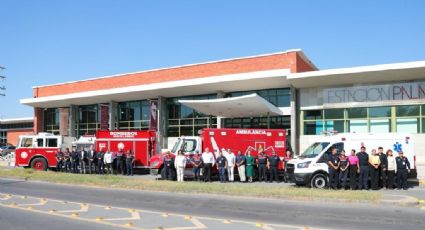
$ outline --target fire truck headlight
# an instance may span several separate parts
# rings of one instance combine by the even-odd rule
[[[297,168],[308,168],[311,162],[312,161],[306,161],[308,162],[299,163],[297,164]]]

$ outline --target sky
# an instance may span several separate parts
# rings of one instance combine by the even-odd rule
[[[0,97],[0,119],[33,116],[33,108],[18,103],[20,99],[32,97],[32,87],[36,86],[172,66],[276,52],[300,48],[319,69],[324,69],[425,60],[425,1],[403,0],[346,1],[318,0],[314,1],[302,0],[293,1],[211,0],[152,1],[132,0],[117,1],[113,0],[0,0],[0,66],[6,67],[0,74],[7,77],[3,83],[6,87],[6,97]]]

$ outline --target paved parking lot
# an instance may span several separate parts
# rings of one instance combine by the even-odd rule
[[[70,218],[79,221],[84,221],[128,229],[171,229],[175,230],[202,229],[233,229],[237,230],[256,229],[266,229],[270,230],[275,229],[308,229],[302,226],[275,224],[237,220],[212,218],[199,216],[191,216],[182,214],[172,213],[157,212],[139,209],[132,209],[93,204],[63,201],[59,200],[9,194],[0,194],[0,206],[7,208],[19,209],[29,212],[33,212],[63,218]]]

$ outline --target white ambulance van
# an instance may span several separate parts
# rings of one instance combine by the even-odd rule
[[[373,133],[360,134],[350,133],[344,134],[343,133],[330,136],[325,136],[317,142],[313,143],[301,154],[287,163],[286,168],[289,178],[298,185],[304,185],[316,188],[324,188],[328,186],[329,179],[328,176],[328,166],[326,160],[327,154],[330,154],[330,152],[333,147],[338,150],[338,154],[344,149],[348,157],[352,148],[358,152],[362,146],[366,146],[366,152],[370,154],[372,149],[378,149],[378,147],[383,147],[384,153],[389,149],[393,150],[394,156],[398,156],[398,151],[402,150],[410,163],[411,167],[409,178],[416,178],[416,167],[415,163],[416,159],[414,151],[414,142],[412,134],[389,133],[381,134],[371,134]]]

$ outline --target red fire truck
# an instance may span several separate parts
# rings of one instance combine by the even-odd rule
[[[173,155],[173,157],[178,150],[182,150],[188,158],[192,157],[194,153],[202,153],[207,148],[216,155],[220,149],[231,149],[236,154],[239,150],[245,153],[250,149],[253,156],[256,157],[260,148],[264,149],[267,155],[271,155],[274,150],[282,160],[286,154],[286,131],[281,129],[229,129],[225,128],[223,129],[207,128],[202,130],[201,136],[187,136],[178,138],[170,150]],[[162,175],[163,163],[163,159],[165,152],[151,157],[151,174],[156,175]],[[185,176],[192,177],[191,166],[189,165],[185,170]],[[278,168],[282,169],[282,163]]]
[[[154,155],[155,139],[156,134],[155,131],[110,131],[102,130],[97,132],[95,136],[82,136],[77,142],[74,138],[54,135],[46,133],[41,133],[37,135],[26,135],[20,136],[18,147],[16,150],[16,166],[30,167],[39,170],[45,170],[50,167],[55,167],[57,162],[56,155],[58,148],[62,149],[75,147],[79,148],[82,147],[87,151],[93,144],[98,152],[101,149],[116,152],[120,149],[124,151],[130,150],[135,153],[135,168],[149,168],[150,157]]]
[[[45,170],[49,167],[55,167],[57,162],[56,158],[57,150],[60,148],[71,148],[73,143],[75,142],[75,138],[71,137],[57,136],[52,134],[46,133],[40,133],[37,135],[23,135],[19,137],[19,141],[16,150],[15,155],[16,161],[15,166],[30,167],[37,170]]]
[[[156,139],[156,131],[108,131],[103,130],[97,131],[95,143],[97,152],[102,148],[108,150],[112,152],[118,152],[121,148],[125,153],[128,149],[135,153],[135,168],[149,168],[150,159],[154,154]]]

